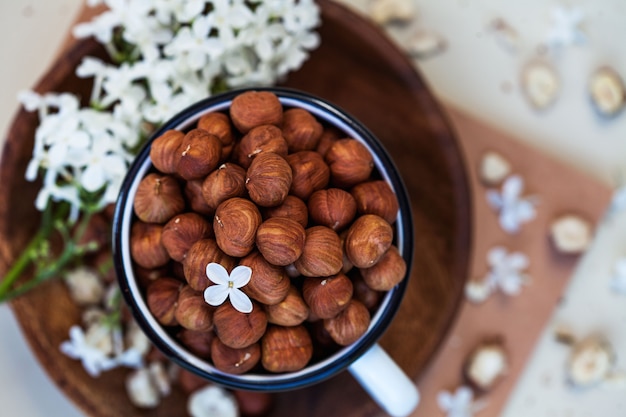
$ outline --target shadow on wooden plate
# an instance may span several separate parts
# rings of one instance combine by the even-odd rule
[[[466,174],[458,143],[445,116],[412,64],[377,28],[345,8],[330,1],[319,1],[322,8],[321,45],[298,72],[291,74],[284,85],[304,90],[337,104],[363,122],[384,144],[401,172],[411,198],[415,227],[414,266],[405,298],[394,322],[381,339],[381,344],[409,376],[417,380],[440,345],[455,316],[460,302],[469,262],[471,225],[470,196]],[[80,407],[89,415],[107,417],[152,415],[161,416],[185,415],[183,394],[176,390],[158,409],[149,412],[136,409],[127,400],[123,379],[127,370],[113,370],[94,380],[86,374],[79,363],[62,355],[58,345],[68,337],[69,327],[80,321],[80,310],[70,301],[63,283],[53,280],[12,303],[12,307],[27,339],[41,364],[56,383]],[[31,155],[37,115],[20,110],[8,133],[0,169],[0,271],[5,272],[37,228],[39,215],[33,203],[40,184],[24,181],[24,172]],[[347,372],[310,388],[278,394],[272,416],[377,416],[383,414]],[[74,69],[85,55],[100,55],[98,45],[90,41],[80,41],[67,50],[35,88],[38,92],[57,91],[88,92],[89,82],[74,77]]]

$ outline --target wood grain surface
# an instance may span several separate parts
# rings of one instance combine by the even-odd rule
[[[423,372],[441,343],[457,312],[469,262],[471,229],[471,204],[466,172],[457,141],[443,113],[410,61],[375,27],[341,6],[329,1],[319,1],[322,8],[321,45],[299,71],[290,75],[284,85],[313,93],[336,104],[355,116],[376,134],[392,156],[405,181],[412,203],[415,227],[414,265],[406,295],[396,319],[381,340],[381,344],[414,380]],[[69,327],[79,322],[79,309],[70,301],[63,282],[54,281],[13,302],[13,309],[31,346],[42,365],[53,379],[87,414],[95,416],[164,416],[185,415],[185,406],[182,394],[176,391],[157,410],[148,412],[136,409],[129,402],[124,391],[124,370],[115,370],[95,379],[88,376],[79,363],[62,355],[57,346],[67,338]],[[34,130],[37,122],[35,114],[19,111],[7,137],[0,170],[0,272],[5,272],[38,226],[38,216],[32,204],[40,184],[25,182],[24,172],[32,150]],[[277,394],[272,416],[378,416],[383,414],[348,373],[307,389]],[[74,69],[84,55],[102,54],[97,45],[89,41],[80,41],[70,46],[36,87],[37,91],[73,91],[85,95],[89,84],[73,75]]]

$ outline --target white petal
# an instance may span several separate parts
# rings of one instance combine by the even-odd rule
[[[231,290],[227,285],[216,285],[210,286],[204,290],[204,298],[206,303],[213,306],[218,306],[222,304],[226,299],[228,297]]]
[[[231,272],[229,280],[233,282],[233,286],[236,288],[240,288],[244,286],[249,282],[251,278],[252,272],[251,267],[241,265],[234,268]]]
[[[81,179],[81,184],[86,191],[90,192],[94,192],[100,189],[104,185],[106,180],[104,171],[100,165],[89,165],[85,170]]]
[[[536,212],[534,206],[530,201],[526,200],[522,200],[517,203],[514,208],[515,214],[517,218],[521,222],[526,222],[535,218]]]
[[[243,313],[249,313],[253,311],[253,306],[251,301],[248,296],[239,289],[233,288],[230,292],[230,301],[234,308],[239,311]]]
[[[523,278],[519,275],[509,274],[499,278],[499,285],[501,289],[505,294],[510,295],[517,295],[520,293],[522,284],[523,284]]]
[[[490,206],[491,207],[495,210],[499,210],[502,208],[503,204],[502,198],[498,192],[494,190],[487,190],[486,195],[487,201]]]
[[[523,180],[520,176],[516,175],[512,175],[506,179],[502,186],[502,196],[505,201],[514,201],[520,196],[523,189],[524,184]]]
[[[520,271],[525,269],[529,266],[529,261],[527,256],[519,252],[515,252],[508,257],[508,261],[510,268]]]
[[[487,254],[487,258],[488,262],[491,266],[501,265],[505,260],[507,256],[507,251],[504,247],[500,246],[492,247]]]
[[[229,275],[226,269],[221,265],[217,263],[209,263],[206,268],[206,274],[209,280],[217,284],[228,285],[229,280]]]
[[[510,234],[514,234],[518,232],[520,228],[520,221],[518,217],[514,211],[510,210],[503,210],[499,217],[499,221],[500,225],[505,232]]]
[[[64,341],[60,346],[60,351],[67,356],[73,359],[77,359],[81,356],[79,351],[73,343],[69,341]]]
[[[437,398],[437,402],[439,406],[440,409],[445,412],[450,411],[453,406],[453,401],[452,397],[450,393],[446,391],[443,391],[438,393]]]

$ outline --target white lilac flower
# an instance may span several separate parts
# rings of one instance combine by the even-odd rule
[[[437,396],[437,402],[440,410],[444,412],[447,417],[472,417],[486,405],[482,402],[478,402],[474,401],[472,390],[465,386],[461,386],[453,393],[446,391],[439,392]]]
[[[561,6],[552,10],[552,18],[553,24],[547,36],[548,44],[555,47],[564,46],[568,46],[574,44],[580,44],[585,42],[586,38],[585,34],[580,28],[584,15],[580,9],[572,8],[568,9]]]
[[[90,376],[95,377],[99,376],[101,372],[111,369],[115,366],[115,361],[102,351],[93,346],[89,345],[85,339],[85,335],[80,327],[75,325],[71,327],[69,332],[70,340],[63,342],[60,346],[61,352],[73,359],[81,360],[83,366],[85,370]]]
[[[206,268],[206,273],[209,280],[216,284],[208,287],[204,292],[205,301],[212,306],[220,306],[228,297],[234,308],[243,313],[250,313],[253,308],[252,302],[244,292],[239,289],[247,284],[251,280],[252,271],[249,267],[240,265],[234,268],[229,276],[227,271],[222,265],[215,263],[209,263]]]
[[[195,391],[189,396],[187,404],[187,411],[191,417],[212,417],[216,416],[225,417],[239,417],[239,408],[236,400],[232,394],[220,387],[213,385],[209,385]]]
[[[499,213],[499,223],[504,231],[511,234],[518,232],[522,224],[528,222],[536,217],[536,211],[535,207],[537,203],[536,199],[532,197],[523,198],[522,195],[524,184],[523,179],[517,175],[512,175],[505,180],[502,185],[502,190],[500,193],[495,190],[487,190],[487,200],[490,206]]]
[[[476,303],[480,303],[484,301],[494,292],[498,290],[509,296],[514,296],[519,294],[523,285],[526,285],[529,281],[529,277],[523,272],[529,267],[529,261],[526,255],[519,252],[510,253],[503,247],[498,246],[491,249],[487,254],[487,259],[490,269],[482,281],[470,281],[466,284],[465,293],[469,301]]]
[[[614,271],[611,283],[611,289],[616,292],[620,294],[626,295],[626,258],[620,258],[615,262],[614,267]]]

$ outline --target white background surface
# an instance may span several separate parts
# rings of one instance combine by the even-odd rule
[[[608,122],[597,117],[590,107],[586,87],[588,77],[599,65],[610,65],[626,78],[626,2],[619,0],[577,1],[531,0],[512,2],[493,0],[415,0],[419,17],[409,25],[391,27],[391,34],[402,44],[413,30],[419,28],[436,30],[446,38],[449,48],[442,54],[416,63],[438,96],[517,136],[522,140],[567,163],[571,164],[608,184],[617,185],[620,177],[626,178],[626,113]],[[5,132],[17,106],[15,98],[18,91],[32,86],[51,62],[81,2],[77,0],[13,0],[0,2],[0,55],[4,59],[0,69],[0,132]],[[596,241],[581,263],[564,298],[565,302],[556,310],[551,324],[563,322],[573,324],[580,335],[602,330],[613,342],[618,355],[618,367],[626,371],[626,296],[613,295],[608,289],[613,263],[618,257],[626,255],[626,216],[622,214],[607,219],[599,229]],[[565,417],[626,416],[626,392],[599,390],[573,392],[563,384],[563,363],[567,352],[553,341],[551,326],[547,327],[504,415],[508,417]],[[26,345],[8,308],[0,305],[0,414],[10,416],[76,416],[81,415],[50,381],[40,368]],[[519,73],[524,63],[536,55],[538,46],[545,38],[551,26],[551,10],[558,5],[577,6],[585,15],[582,27],[589,38],[585,45],[564,47],[558,54],[548,56],[561,76],[562,94],[553,107],[541,113],[532,110],[523,99],[518,86]],[[522,45],[517,53],[511,53],[500,47],[487,27],[494,17],[502,17],[518,31]],[[365,11],[369,0],[344,0]]]

